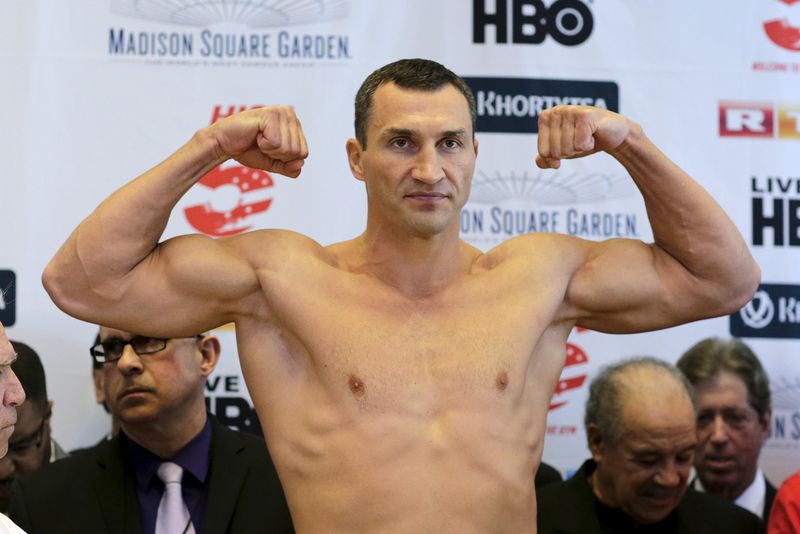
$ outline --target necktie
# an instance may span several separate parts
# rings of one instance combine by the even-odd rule
[[[190,515],[183,499],[181,483],[184,470],[178,465],[172,462],[162,462],[157,471],[157,475],[163,482],[165,486],[164,492],[157,511],[155,534],[194,534],[195,531],[190,521]]]

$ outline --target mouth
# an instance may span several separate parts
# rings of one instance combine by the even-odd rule
[[[132,396],[146,394],[154,392],[151,388],[148,388],[139,386],[135,386],[124,389],[118,396],[118,399],[121,399]]]
[[[732,458],[710,458],[706,457],[703,463],[706,468],[712,471],[728,471],[732,470],[736,468],[736,461]]]

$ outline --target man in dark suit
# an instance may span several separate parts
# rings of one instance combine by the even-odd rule
[[[103,363],[105,397],[110,410],[119,418],[121,430],[118,436],[17,480],[9,513],[29,534],[58,532],[64,533],[162,534],[165,521],[182,521],[180,531],[199,534],[275,532],[293,532],[288,507],[263,439],[227,429],[205,411],[204,384],[219,359],[220,345],[216,337],[205,335],[169,339],[149,338],[103,327],[100,331],[100,342],[90,349],[94,358]],[[165,490],[162,471],[167,466],[178,469],[177,512],[175,506],[175,491]]]
[[[676,369],[654,358],[637,358],[608,367],[592,382],[586,408],[585,421],[588,443],[592,456],[570,480],[541,488],[538,498],[538,534],[562,533],[593,534],[636,532],[642,534],[658,533],[681,534],[755,534],[761,532],[760,521],[756,516],[723,500],[686,488],[697,441],[695,426],[695,408],[690,385]]]
[[[717,495],[751,511],[767,522],[776,491],[758,465],[760,451],[768,438],[771,418],[771,396],[768,376],[753,351],[744,343],[736,339],[726,340],[710,338],[697,343],[682,356],[676,365],[694,386],[699,406],[697,429],[699,442],[694,461],[697,478],[691,483],[695,489]]]
[[[26,402],[17,408],[17,421],[8,445],[8,454],[0,460],[0,512],[7,513],[12,485],[17,476],[33,472],[50,463],[64,458],[68,455],[52,436],[51,422],[54,402],[48,397],[45,372],[40,357],[32,347],[22,342],[11,340],[11,344],[17,355],[12,367],[26,393]]]

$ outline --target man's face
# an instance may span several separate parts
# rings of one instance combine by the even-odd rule
[[[754,408],[749,404],[747,386],[737,374],[723,371],[695,386],[700,408],[697,421],[697,430],[699,442],[695,458],[695,468],[705,490],[734,501],[750,485],[755,477],[760,450],[768,437],[770,415],[760,419]]]
[[[369,205],[369,216],[372,223],[396,225],[400,222],[406,232],[422,237],[438,234],[457,223],[459,214],[468,197],[477,153],[477,146],[473,139],[470,109],[465,97],[453,86],[448,84],[434,91],[424,91],[400,88],[393,83],[380,85],[375,93],[367,129],[367,150],[363,150],[355,139],[348,140],[348,154],[354,175],[366,183]]]
[[[659,406],[647,403],[627,403],[623,409],[622,420],[623,433],[615,443],[600,443],[593,451],[593,456],[598,465],[593,477],[594,489],[601,501],[609,506],[620,508],[638,524],[651,524],[664,519],[678,506],[686,490],[697,440],[694,425],[695,414],[690,401],[685,395],[681,402],[664,403]]]
[[[0,511],[7,510],[12,484],[17,475],[34,472],[49,461],[50,451],[50,402],[44,407],[30,402],[26,402],[17,408],[17,421],[14,432],[9,441],[8,452],[6,456],[0,460]]]
[[[129,344],[125,346],[120,360],[103,364],[103,385],[106,401],[112,414],[117,416],[122,423],[123,428],[155,424],[178,425],[189,420],[189,412],[195,410],[198,396],[202,398],[205,379],[212,369],[206,369],[202,353],[198,348],[198,342],[195,338],[169,339],[165,348],[159,352],[138,356]],[[130,333],[103,327],[100,331],[101,342],[116,340],[127,341],[135,337]]]
[[[16,408],[24,402],[26,396],[16,375],[11,368],[11,363],[16,359],[16,353],[6,335],[2,324],[0,324],[0,397],[2,401],[0,408],[0,457],[5,456],[8,449],[8,442],[14,431],[17,419]]]

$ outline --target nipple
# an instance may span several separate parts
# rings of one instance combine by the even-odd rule
[[[365,392],[365,389],[363,381],[355,375],[351,375],[348,381],[348,385],[351,392],[356,398],[360,398],[364,396]]]
[[[509,379],[507,371],[501,370],[498,374],[496,380],[496,387],[498,391],[503,391],[507,388],[509,383]]]

